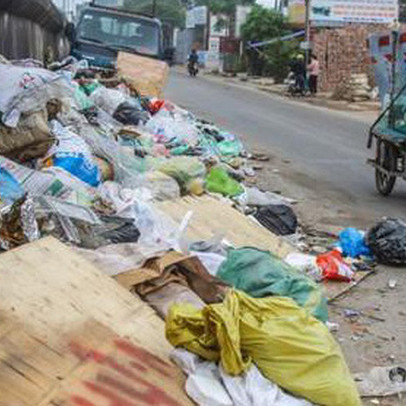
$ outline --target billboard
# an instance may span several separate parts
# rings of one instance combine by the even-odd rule
[[[306,9],[304,0],[289,0],[288,11],[288,21],[293,25],[297,25],[304,26],[305,22],[305,11]]]
[[[310,4],[310,19],[319,23],[329,23],[333,22],[344,23],[391,23],[397,20],[398,16],[398,0],[313,0]]]
[[[321,26],[335,26],[347,23],[379,23],[386,24],[394,22],[398,19],[398,0],[310,0],[310,18],[314,25]],[[288,10],[288,20],[291,24],[304,26],[305,20],[305,0],[290,0]]]
[[[208,10],[206,6],[199,6],[191,9],[187,11],[186,18],[186,28],[190,29],[195,27],[199,25],[205,25],[207,24],[207,20]]]

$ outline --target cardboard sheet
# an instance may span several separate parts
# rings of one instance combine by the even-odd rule
[[[0,255],[0,405],[14,406],[53,405],[91,405],[104,406],[119,404],[124,406],[147,405],[191,405],[183,389],[183,375],[168,359],[171,348],[164,336],[164,324],[149,306],[130,293],[59,241],[52,238],[47,238]]]
[[[124,77],[134,89],[144,96],[150,96],[160,98],[163,96],[163,89],[166,85],[169,73],[169,68],[166,63],[158,60],[124,52],[119,52],[117,62],[117,67],[119,75]]]

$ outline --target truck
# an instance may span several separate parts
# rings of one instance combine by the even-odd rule
[[[118,52],[122,51],[152,58],[159,59],[164,59],[162,24],[159,19],[152,16],[128,11],[123,9],[97,5],[93,2],[84,8],[81,13],[77,25],[71,23],[66,26],[66,34],[71,44],[71,55],[80,60],[87,60],[92,68],[104,70],[115,70]]]

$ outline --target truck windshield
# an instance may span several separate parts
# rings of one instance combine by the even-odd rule
[[[154,22],[140,18],[113,13],[107,11],[91,10],[87,10],[83,14],[78,27],[78,39],[90,41],[112,47],[117,48],[131,49],[138,53],[153,56],[159,55],[159,25]]]

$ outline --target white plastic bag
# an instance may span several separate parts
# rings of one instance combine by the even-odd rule
[[[241,376],[233,377],[229,375],[220,367],[220,374],[222,381],[233,401],[233,406],[312,406],[312,404],[305,400],[297,398],[287,394],[276,385],[264,377],[255,365],[252,365],[250,369]]]
[[[226,373],[213,362],[204,361],[198,356],[183,349],[175,349],[171,354],[171,358],[188,376],[186,384],[186,391],[191,398],[199,405],[205,406],[220,405],[247,406],[312,406],[312,404],[305,400],[297,398],[287,394],[276,385],[264,377],[255,365],[252,365],[246,373],[236,377],[232,377]]]
[[[113,116],[119,105],[131,99],[124,93],[119,90],[115,89],[109,89],[103,86],[99,86],[89,97],[92,102],[111,116]]]
[[[323,280],[323,276],[321,271],[317,264],[317,257],[310,255],[298,253],[290,253],[284,258],[285,262],[301,272],[306,274],[314,279],[314,280],[319,281]]]
[[[197,256],[207,270],[212,276],[216,276],[221,265],[226,259],[226,257],[215,253],[205,252],[201,252],[193,251],[192,250],[191,255]]]
[[[71,88],[63,76],[45,69],[37,68],[29,68],[17,66],[0,64],[0,112],[3,113],[2,120],[4,124],[10,127],[16,127],[19,121],[21,113],[26,113],[40,110],[44,108],[48,100],[52,98],[61,98],[69,96],[72,92]]]

